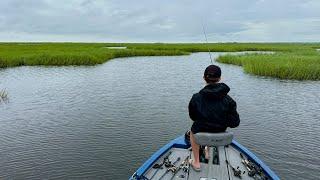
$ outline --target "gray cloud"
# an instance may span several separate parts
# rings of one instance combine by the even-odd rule
[[[66,1],[60,0],[1,0],[0,5],[0,41],[75,41],[124,42],[203,42],[202,24],[204,24],[210,41],[214,42],[229,41],[319,41],[320,27],[320,0],[228,0],[224,1],[202,0],[197,1],[189,0],[180,1],[164,0],[141,0],[137,1],[123,0],[70,0]]]

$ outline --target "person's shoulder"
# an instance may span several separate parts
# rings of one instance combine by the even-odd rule
[[[234,106],[235,104],[236,106],[236,102],[235,101],[231,96],[227,95],[226,94],[225,99],[229,104]]]
[[[195,99],[200,97],[200,93],[198,92],[193,94],[192,99]]]
[[[192,96],[191,100],[189,101],[194,102],[195,102],[199,101],[200,95],[200,93],[194,93]]]

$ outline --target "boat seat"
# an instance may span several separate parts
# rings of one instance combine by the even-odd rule
[[[223,146],[231,144],[233,137],[233,133],[229,132],[215,133],[210,133],[201,132],[194,134],[195,140],[197,144],[204,146]]]

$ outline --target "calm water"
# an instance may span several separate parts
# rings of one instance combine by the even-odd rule
[[[190,56],[170,57],[143,57],[116,59],[104,64],[91,67],[21,67],[0,70],[0,88],[6,88],[9,93],[10,104],[0,106],[0,177],[6,179],[126,179],[154,152],[173,138],[184,133],[190,126],[187,109],[188,102],[192,95],[205,85],[202,80],[202,72],[209,63],[207,53],[198,53]],[[223,71],[223,81],[231,87],[231,94],[238,103],[238,109],[242,120],[239,128],[233,130],[237,140],[255,153],[271,167],[282,179],[318,179],[320,175],[320,137],[320,82],[310,81],[286,81],[249,75],[244,73],[241,67],[230,65],[219,64]]]

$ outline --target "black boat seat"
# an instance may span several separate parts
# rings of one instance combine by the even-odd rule
[[[233,137],[233,133],[229,132],[215,133],[210,133],[201,132],[194,134],[195,140],[197,144],[204,146],[223,146],[231,144]]]

